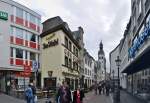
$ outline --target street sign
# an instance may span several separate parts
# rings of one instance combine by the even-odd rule
[[[36,61],[32,61],[32,67],[34,71],[38,71],[36,70],[40,67],[38,67],[38,62]]]

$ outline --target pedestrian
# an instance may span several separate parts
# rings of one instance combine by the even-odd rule
[[[97,92],[98,86],[96,82],[94,89],[95,89],[95,93],[97,96]]]
[[[101,94],[101,90],[102,90],[101,84],[99,84],[98,88],[99,92],[99,96]]]
[[[30,83],[25,91],[25,96],[27,103],[33,103],[33,94],[32,89]]]
[[[66,81],[65,81],[61,84],[63,85],[59,87],[61,88],[58,89],[58,92],[56,98],[56,102],[59,103],[71,103],[72,101],[71,96],[71,92],[69,87]]]
[[[110,86],[108,82],[106,85],[106,96],[110,96],[109,95]]]
[[[36,103],[37,102],[36,89],[35,83],[30,83],[33,94],[33,98],[32,99],[33,103]]]
[[[74,91],[73,96],[73,103],[83,103],[84,93],[84,92],[81,88],[80,90],[80,86],[78,86],[78,88]]]
[[[105,83],[103,82],[101,86],[102,88],[103,94],[105,94]]]

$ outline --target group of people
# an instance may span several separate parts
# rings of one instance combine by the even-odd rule
[[[97,89],[100,95],[102,93],[107,95],[108,97],[109,95],[109,94],[111,87],[109,83],[109,82],[104,83],[106,82],[100,82],[99,84],[95,84],[95,94],[97,94]]]
[[[64,81],[58,90],[56,98],[56,103],[83,103],[84,93],[85,92],[81,89],[80,89],[79,85],[78,88],[72,93],[74,94],[72,94],[70,89],[66,81]]]

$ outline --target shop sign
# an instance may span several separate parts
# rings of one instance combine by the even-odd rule
[[[54,33],[51,35],[46,37],[47,42],[48,41],[52,39],[56,34]]]
[[[7,20],[8,20],[8,13],[1,11],[0,12],[0,19]]]
[[[131,58],[135,57],[136,51],[137,53],[139,49],[144,42],[146,39],[147,41],[147,39],[150,35],[150,20],[146,25],[146,26],[141,34],[133,44],[129,49],[128,51],[129,55],[130,59]]]
[[[47,45],[46,43],[43,43],[43,49],[44,49],[58,45],[58,41],[60,40],[56,39],[54,40],[48,41]]]

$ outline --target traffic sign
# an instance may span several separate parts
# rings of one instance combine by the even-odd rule
[[[32,61],[32,67],[34,71],[38,71],[36,70],[40,67],[38,67],[38,62],[36,61]]]

